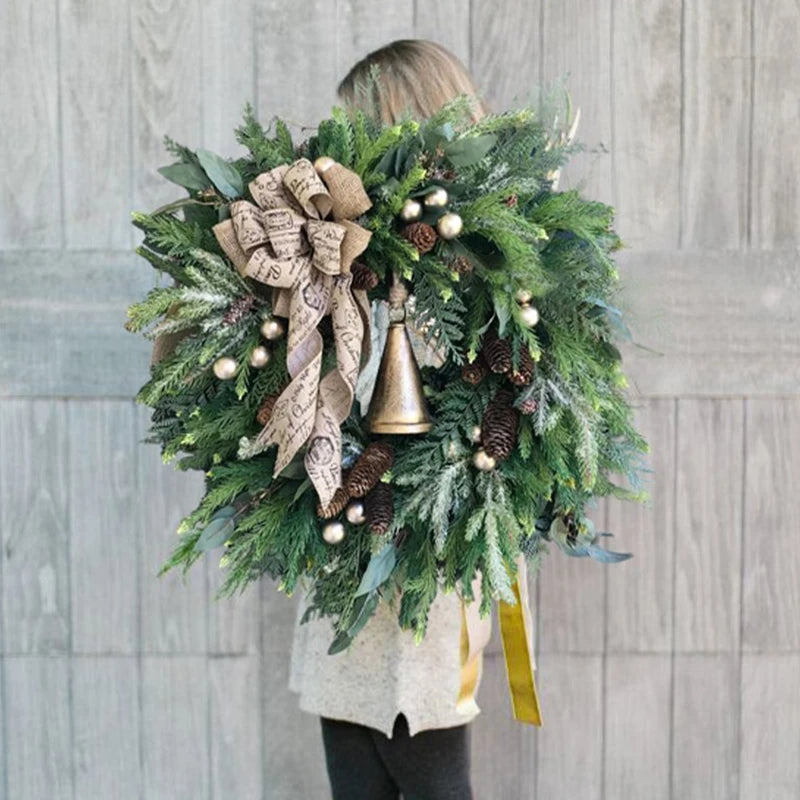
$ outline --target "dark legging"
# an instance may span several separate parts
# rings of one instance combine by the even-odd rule
[[[398,800],[402,793],[404,800],[471,800],[470,774],[469,727],[465,725],[449,728],[422,731],[410,737],[406,718],[401,714],[396,718],[391,739],[375,729],[343,721],[322,718],[322,735],[333,800]]]

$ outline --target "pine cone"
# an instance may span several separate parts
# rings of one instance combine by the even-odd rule
[[[393,520],[393,494],[390,484],[380,482],[365,496],[364,503],[366,520],[370,530],[374,534],[381,535],[387,532]]]
[[[379,282],[379,277],[375,272],[361,262],[354,262],[351,266],[352,279],[351,288],[355,289],[370,290],[375,288]]]
[[[478,354],[475,360],[471,363],[466,363],[462,365],[461,372],[461,377],[465,382],[474,386],[479,384],[485,378],[489,371],[488,366],[482,354]]]
[[[394,458],[393,448],[387,442],[371,442],[362,453],[348,476],[345,486],[351,497],[365,497],[379,481],[384,472],[392,466]]]
[[[505,205],[512,208],[516,206],[518,202],[518,197],[515,193],[505,199]]]
[[[317,505],[317,516],[323,519],[330,519],[336,517],[342,512],[349,501],[350,497],[347,491],[344,487],[340,487],[335,492],[333,497],[327,506]]]
[[[517,441],[517,434],[519,422],[519,412],[513,405],[514,395],[509,389],[501,389],[487,405],[481,422],[482,442],[485,452],[490,456],[499,461],[508,457],[513,451]]]
[[[482,351],[487,364],[490,370],[495,373],[506,373],[511,369],[512,363],[512,354],[511,345],[508,340],[498,338],[495,334],[490,335],[488,333],[484,340]]]
[[[279,396],[278,394],[270,394],[263,399],[256,416],[256,420],[260,425],[265,426],[270,420],[276,402]]]
[[[431,251],[436,243],[438,237],[434,228],[428,224],[423,222],[415,222],[405,226],[402,231],[402,235],[415,246],[419,253],[423,254]]]
[[[473,271],[473,265],[465,256],[456,256],[449,262],[449,268],[459,274],[467,274]]]
[[[520,412],[525,415],[532,415],[537,409],[538,405],[532,394],[520,404],[519,407]]]
[[[255,297],[251,295],[247,295],[236,299],[231,305],[224,315],[222,320],[224,325],[231,325],[240,321],[253,306],[255,302]]]
[[[510,381],[516,386],[525,386],[531,383],[535,367],[535,363],[527,347],[523,346],[520,350],[519,366],[515,371],[513,368],[509,374]]]

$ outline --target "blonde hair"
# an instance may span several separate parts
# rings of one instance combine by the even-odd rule
[[[392,124],[407,114],[417,118],[426,119],[434,115],[446,103],[459,95],[468,95],[473,101],[471,116],[474,122],[489,112],[488,108],[478,93],[471,75],[459,59],[443,46],[430,41],[409,39],[395,41],[372,52],[355,64],[338,86],[338,96],[348,107],[357,108],[386,124]]]

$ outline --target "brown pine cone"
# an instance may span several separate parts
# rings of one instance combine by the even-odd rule
[[[393,520],[393,494],[390,484],[380,482],[364,497],[365,514],[368,527],[373,534],[381,535],[387,532]]]
[[[505,459],[512,453],[517,441],[517,434],[519,423],[519,412],[513,405],[514,395],[509,389],[500,389],[487,406],[481,422],[482,440],[483,447],[486,453],[498,461]]]
[[[242,319],[245,315],[253,306],[255,302],[255,297],[251,295],[247,295],[236,299],[227,310],[223,317],[223,324],[228,325],[234,324]]]
[[[279,396],[278,394],[270,394],[263,399],[256,416],[256,420],[260,425],[265,426],[270,420],[276,402]]]
[[[347,491],[343,486],[336,490],[334,495],[330,502],[326,507],[318,503],[317,508],[317,516],[323,519],[330,519],[336,517],[342,512],[349,501],[350,497]]]
[[[491,371],[498,374],[507,372],[511,369],[512,363],[512,354],[511,345],[508,340],[499,338],[494,334],[487,334],[483,342],[482,352],[488,366]]]
[[[429,224],[422,222],[414,222],[405,226],[402,231],[402,235],[415,246],[419,253],[424,254],[432,250],[438,238],[435,229]]]
[[[394,458],[393,448],[387,442],[371,442],[362,453],[348,476],[345,486],[351,497],[365,497],[379,482],[382,475],[392,466]]]
[[[469,384],[474,386],[479,384],[485,378],[489,371],[488,365],[480,352],[472,363],[466,363],[462,365],[461,372],[462,380]]]
[[[527,347],[522,346],[520,350],[519,364],[516,370],[512,368],[509,374],[509,380],[516,386],[525,386],[531,383],[535,367],[535,363]]]
[[[512,208],[516,206],[518,202],[518,197],[515,193],[505,199],[505,205]]]
[[[351,266],[352,279],[351,288],[355,289],[370,290],[375,288],[379,282],[379,277],[375,272],[361,262],[354,262]]]
[[[526,399],[519,405],[519,409],[522,414],[527,415],[532,415],[537,409],[538,405],[534,397],[532,395]]]
[[[453,272],[456,272],[460,275],[465,275],[470,272],[472,272],[472,262],[463,256],[456,256],[448,265]]]

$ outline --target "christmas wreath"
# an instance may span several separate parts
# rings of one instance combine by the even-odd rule
[[[188,567],[210,549],[223,548],[224,593],[233,593],[265,574],[289,594],[306,575],[311,585],[308,614],[332,617],[337,634],[330,651],[346,648],[382,599],[395,599],[400,625],[424,636],[429,609],[438,591],[458,590],[468,602],[479,576],[482,614],[497,600],[512,604],[520,555],[536,565],[549,541],[570,555],[614,561],[628,556],[604,549],[588,513],[596,497],[643,498],[637,478],[646,444],[634,427],[615,339],[628,333],[614,299],[619,281],[611,255],[619,245],[611,207],[556,188],[556,176],[573,148],[568,133],[529,107],[472,121],[469,99],[459,97],[428,121],[380,125],[362,113],[338,109],[298,146],[281,120],[264,130],[248,107],[235,138],[250,154],[231,161],[165,140],[177,160],[159,172],[189,195],[150,214],[134,213],[134,223],[145,235],[138,252],[171,280],[128,308],[127,328],[157,340],[150,377],[136,398],[154,410],[147,441],[159,443],[165,461],[206,472],[206,490],[200,504],[180,523],[179,543],[163,568]]]

